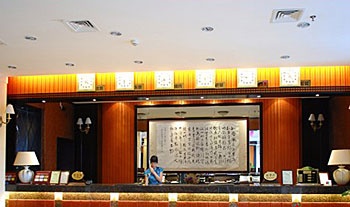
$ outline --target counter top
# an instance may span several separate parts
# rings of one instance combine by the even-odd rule
[[[246,184],[241,184],[237,185],[231,184],[171,184],[153,185],[145,186],[137,184],[93,184],[84,186],[82,185],[32,185],[18,184],[16,185],[10,184],[6,186],[6,191],[27,192],[89,192],[106,193],[110,192],[129,193],[246,193],[250,194],[254,193],[259,194],[340,194],[350,189],[350,186],[296,186],[298,185],[290,186],[253,186]]]

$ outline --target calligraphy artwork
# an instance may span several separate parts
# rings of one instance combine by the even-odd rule
[[[248,167],[247,142],[247,119],[196,119],[194,120],[185,120],[181,121],[175,120],[153,120],[149,121],[150,156],[154,154],[158,156],[160,165],[167,171],[247,171]]]

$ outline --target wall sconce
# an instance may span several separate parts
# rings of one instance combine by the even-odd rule
[[[84,134],[88,134],[90,128],[90,124],[92,124],[91,120],[88,116],[85,121],[86,126],[87,125],[85,129],[82,129],[83,122],[82,118],[78,118],[78,120],[76,124],[80,127],[79,128],[80,131],[86,133]]]
[[[317,120],[317,122],[314,114],[310,114],[309,119],[308,119],[310,122],[310,124],[312,128],[314,131],[315,133],[316,131],[316,130],[321,128],[323,124],[322,122],[324,121],[324,117],[323,114],[319,114]],[[318,125],[317,123],[318,120]]]
[[[9,123],[11,119],[10,114],[15,114],[15,112],[13,106],[14,105],[8,104],[6,108],[6,112],[7,116],[5,121],[3,121],[1,114],[0,117],[0,126],[1,128],[3,123],[5,125]]]

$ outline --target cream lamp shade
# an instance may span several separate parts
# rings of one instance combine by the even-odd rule
[[[23,183],[29,183],[33,180],[34,176],[34,172],[28,168],[30,167],[28,166],[39,165],[39,162],[36,155],[34,151],[21,151],[17,153],[13,166],[22,166],[25,168],[19,172],[18,175],[19,180]]]
[[[345,165],[350,165],[350,149],[340,149],[336,150],[332,150],[328,164],[329,165],[335,165],[340,167],[333,172],[333,177],[335,181],[338,185],[346,185],[350,180],[350,174],[348,170],[346,168],[345,170]]]
[[[12,104],[8,104],[6,108],[6,114],[15,114],[15,112]]]

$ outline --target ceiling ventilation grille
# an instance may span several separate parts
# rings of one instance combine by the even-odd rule
[[[84,20],[80,21],[67,21],[65,22],[68,27],[75,32],[81,33],[84,32],[94,32],[99,31],[98,29],[91,21],[87,20]]]
[[[272,11],[271,23],[280,23],[295,22],[299,21],[303,13],[303,9],[276,9]]]
[[[0,47],[2,45],[6,45],[0,38]]]

